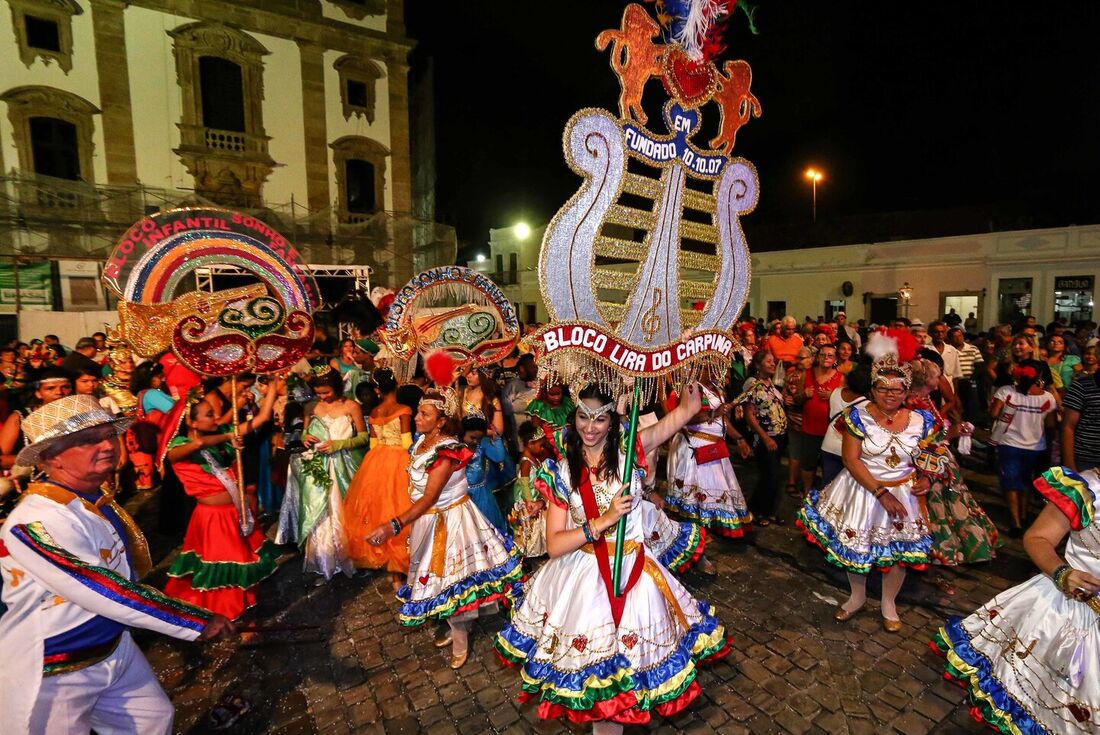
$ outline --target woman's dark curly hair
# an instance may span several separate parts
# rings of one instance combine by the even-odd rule
[[[569,418],[565,435],[566,458],[573,489],[578,488],[582,471],[585,466],[582,438],[576,428],[576,408]],[[619,452],[621,443],[622,423],[618,413],[613,409],[609,414],[610,424],[603,453],[603,466],[606,476],[615,477],[619,476]],[[590,385],[578,393],[577,400],[578,405],[585,399],[594,399],[602,405],[614,402],[613,398],[596,385]]]

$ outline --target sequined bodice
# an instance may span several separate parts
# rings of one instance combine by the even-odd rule
[[[400,446],[401,430],[401,414],[375,418],[371,417],[369,421],[372,433],[378,440],[381,445]]]
[[[408,471],[410,483],[410,497],[414,502],[423,497],[426,488],[429,471],[429,464],[437,455],[439,449],[459,447],[463,446],[457,439],[448,439],[441,442],[433,448],[421,454],[417,454],[417,450],[425,440],[421,437],[413,447]],[[436,508],[444,508],[454,504],[458,500],[469,493],[465,470],[459,469],[452,473],[446,482],[435,505]]]
[[[861,459],[876,479],[888,482],[899,480],[911,474],[914,470],[913,457],[916,453],[925,428],[923,415],[915,411],[910,411],[907,426],[896,434],[878,425],[863,406],[859,406],[856,410],[865,434],[861,447]]]
[[[628,514],[626,538],[637,540],[642,538],[642,520],[639,509],[641,497],[641,472],[636,470],[632,483],[631,495],[634,501]],[[622,484],[619,478],[609,477],[593,483],[593,489],[598,509],[601,514],[607,510]],[[575,490],[569,493],[570,505],[570,520],[569,527],[579,528],[585,521],[586,517],[580,493]],[[570,487],[568,463],[563,460],[557,464],[559,476],[558,481],[564,483],[565,487]],[[625,461],[625,456],[619,455],[620,468]]]
[[[350,417],[346,415],[332,416],[323,416],[314,414],[306,432],[325,440],[338,440],[351,438],[355,434],[354,425]]]

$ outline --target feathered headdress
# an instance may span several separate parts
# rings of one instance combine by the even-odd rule
[[[432,399],[422,399],[422,402],[432,405],[445,415],[449,417],[454,417],[459,415],[458,393],[451,385],[455,378],[455,373],[459,365],[453,358],[449,352],[443,349],[437,349],[427,355],[424,361],[425,372],[437,387],[433,389],[443,397],[443,401]]]
[[[912,382],[912,373],[907,363],[915,358],[919,348],[917,340],[908,330],[894,328],[888,329],[882,328],[870,335],[864,350],[873,360],[872,369],[872,383],[898,375],[906,388],[910,387]]]

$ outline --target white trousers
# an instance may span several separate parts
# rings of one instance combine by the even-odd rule
[[[172,731],[174,707],[163,690],[150,666],[128,632],[124,632],[116,650],[106,659],[86,669],[44,678],[31,714],[30,731],[31,735],[87,735],[93,728],[98,735],[169,735]]]

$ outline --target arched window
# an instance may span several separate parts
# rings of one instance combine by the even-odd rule
[[[52,117],[30,117],[29,125],[34,172],[39,175],[71,180],[82,180],[81,174],[78,131],[76,126],[70,122]]]
[[[199,60],[200,89],[203,123],[204,127],[227,131],[246,132],[243,78],[241,66],[229,60],[215,56],[201,56]]]
[[[361,136],[344,136],[332,144],[338,195],[338,217],[341,222],[351,223],[364,221],[369,215],[384,209],[385,177],[386,161],[391,152],[378,141]]]
[[[196,193],[226,206],[258,207],[263,205],[262,186],[276,164],[269,154],[268,140],[263,125],[263,57],[270,52],[253,37],[235,28],[219,23],[190,23],[167,32],[173,38],[178,82],[182,97],[180,129],[181,144],[176,152],[194,180]]]
[[[380,65],[370,60],[351,55],[345,55],[334,62],[334,67],[339,75],[344,119],[350,119],[352,115],[364,116],[369,123],[373,123],[375,118],[376,94],[376,83],[378,79],[385,77],[385,73]]]
[[[15,146],[18,152],[20,170],[42,176],[90,182],[94,182],[93,159],[93,116],[100,113],[99,109],[86,100],[69,92],[46,86],[24,86],[11,89],[0,95],[0,101],[6,102]]]

